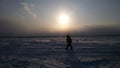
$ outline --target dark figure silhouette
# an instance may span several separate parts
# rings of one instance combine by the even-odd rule
[[[70,36],[71,35],[66,35],[66,39],[67,45],[66,50],[70,47],[71,50],[73,50],[73,48],[71,44],[72,44],[72,40]]]

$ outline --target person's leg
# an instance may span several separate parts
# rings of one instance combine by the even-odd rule
[[[70,45],[70,49],[73,50],[73,48],[71,44]]]
[[[65,49],[67,50],[69,46],[67,43],[67,47]]]

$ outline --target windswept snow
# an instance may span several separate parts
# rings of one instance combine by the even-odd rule
[[[120,66],[120,38],[118,37],[113,37],[115,38],[109,37],[72,37],[73,41],[73,51],[71,50],[65,50],[66,45],[65,38],[63,37],[53,37],[55,38],[49,37],[51,38],[0,38],[0,68],[119,68]]]

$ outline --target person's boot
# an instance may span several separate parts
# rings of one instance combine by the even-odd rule
[[[68,48],[65,48],[65,50],[68,50]]]

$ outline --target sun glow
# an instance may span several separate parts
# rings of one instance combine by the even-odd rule
[[[66,14],[60,14],[59,17],[58,23],[60,31],[61,30],[67,30],[70,23],[69,22],[69,16]]]
[[[66,25],[68,23],[69,19],[67,15],[64,14],[60,16],[59,19],[59,23],[63,25]]]

